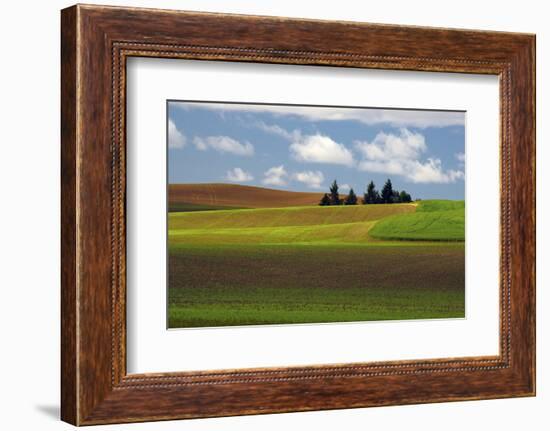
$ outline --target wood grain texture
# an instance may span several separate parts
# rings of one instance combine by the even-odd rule
[[[63,420],[72,423],[76,423],[78,406],[77,383],[78,366],[77,361],[77,338],[76,253],[76,215],[77,211],[76,200],[76,83],[77,44],[76,8],[68,9],[62,16],[61,29],[61,184],[61,253],[62,257],[61,276],[62,289],[61,294],[61,312],[62,316],[61,337],[61,416]]]
[[[533,35],[322,21],[93,6],[75,6],[62,12],[62,419],[76,425],[373,406],[534,395],[535,387],[535,196],[534,88],[535,40]],[[132,56],[370,68],[494,74],[500,76],[501,132],[501,349],[498,357],[441,358],[431,360],[258,369],[126,375],[125,326],[126,265],[125,258],[125,141],[126,59]]]

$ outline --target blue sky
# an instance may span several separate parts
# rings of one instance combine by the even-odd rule
[[[414,198],[433,198],[464,199],[465,112],[457,112],[381,109],[211,103],[168,101],[168,183],[232,183],[297,191],[327,191],[331,182],[336,179],[345,193],[350,186],[357,194],[361,194],[372,179],[379,190],[387,178],[391,178],[395,189],[408,191]]]

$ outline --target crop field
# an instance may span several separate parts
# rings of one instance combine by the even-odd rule
[[[239,209],[239,207],[224,206],[216,205],[200,204],[186,203],[182,202],[180,203],[176,202],[169,205],[168,212],[184,212],[201,211],[224,210],[235,209]]]
[[[323,207],[303,204],[282,207],[242,209],[245,205],[236,201],[231,204],[241,209],[196,209],[201,205],[219,205],[219,202],[207,202],[197,199],[188,207],[182,206],[169,213],[168,252],[169,281],[168,326],[172,328],[247,325],[442,318],[464,318],[464,201],[425,201],[409,204],[338,206]]]
[[[311,193],[284,191],[243,185],[218,183],[208,184],[170,184],[168,188],[169,201],[170,206],[174,206],[184,204],[206,205],[216,207],[251,208],[264,208],[285,207],[305,205],[316,205],[319,201],[319,193]]]
[[[416,212],[412,213],[395,215],[382,220],[374,226],[370,233],[372,237],[380,239],[452,241],[465,241],[465,229],[464,214],[465,212],[464,201],[441,201],[427,201],[419,204]]]

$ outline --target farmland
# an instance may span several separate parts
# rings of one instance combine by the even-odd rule
[[[317,205],[319,194],[291,192],[250,187],[249,193],[255,197],[238,197],[244,186],[225,185],[235,190],[222,200],[219,185],[202,185],[196,193],[190,185],[179,185],[179,200],[169,193],[171,211],[168,218],[169,328],[188,327],[357,321],[464,317],[464,203],[459,201],[426,201],[408,204],[387,204],[321,207]],[[204,193],[210,187],[216,192]]]
[[[172,208],[181,205],[200,205],[213,207],[217,209],[224,207],[235,208],[264,208],[285,207],[307,205],[316,205],[319,201],[319,193],[311,193],[284,191],[259,187],[232,184],[216,183],[207,184],[170,184],[168,188],[169,204]]]
[[[456,241],[465,241],[464,211],[465,213],[464,201],[449,201],[439,200],[437,201],[427,201],[419,204],[416,213],[398,214],[388,217],[376,224],[370,233],[373,238],[392,240],[413,240]]]

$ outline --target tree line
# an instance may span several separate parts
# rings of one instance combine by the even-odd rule
[[[373,181],[371,180],[363,196],[361,204],[380,204],[403,203],[407,203],[412,201],[411,195],[404,190],[400,191],[394,190],[390,179],[387,179],[381,191],[378,191]],[[319,205],[323,206],[338,205],[354,205],[358,204],[358,199],[352,187],[345,199],[340,199],[339,188],[336,180],[334,180],[330,187],[329,193],[325,193],[320,201]]]

